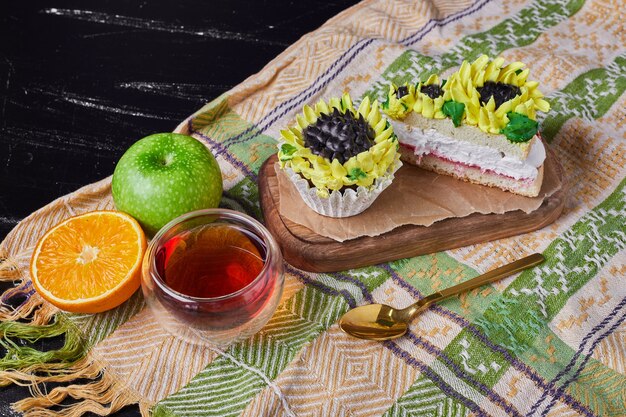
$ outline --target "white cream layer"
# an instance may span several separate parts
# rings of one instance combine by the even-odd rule
[[[416,155],[421,156],[430,154],[464,164],[471,165],[519,180],[533,180],[537,178],[539,168],[543,163],[546,157],[545,149],[541,140],[536,135],[531,141],[531,147],[527,158],[523,160],[514,156],[503,155],[499,150],[489,147],[458,140],[441,134],[435,129],[421,129],[414,127],[408,132],[405,123],[393,121],[393,127],[401,143],[414,147]]]

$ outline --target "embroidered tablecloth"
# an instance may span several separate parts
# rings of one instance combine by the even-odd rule
[[[340,273],[312,274],[287,266],[285,294],[275,315],[259,335],[221,351],[187,345],[163,332],[146,309],[140,292],[115,310],[95,315],[65,314],[43,302],[31,287],[27,266],[34,243],[47,229],[68,216],[96,209],[113,208],[109,178],[83,188],[35,212],[16,227],[0,245],[0,278],[17,283],[1,300],[24,298],[19,307],[0,306],[2,345],[9,351],[0,361],[0,384],[15,382],[32,386],[32,396],[14,405],[29,415],[79,415],[90,410],[104,414],[136,402],[144,414],[187,417],[220,416],[626,416],[626,407],[626,137],[626,33],[623,1],[595,0],[445,0],[403,1],[367,0],[343,12],[294,44],[257,74],[211,102],[181,124],[177,130],[191,134],[211,149],[223,169],[225,190],[222,204],[261,219],[256,180],[260,166],[274,151],[279,129],[289,124],[303,105],[347,91],[354,97],[384,97],[389,82],[417,81],[485,54],[528,63],[532,79],[539,80],[553,109],[543,119],[543,134],[562,164],[571,188],[564,214],[551,226],[529,234]],[[413,323],[405,338],[383,343],[351,339],[338,329],[337,319],[350,308],[363,303],[382,302],[402,307],[427,294],[533,252],[542,252],[548,260],[541,266],[434,306]],[[48,353],[26,348],[20,341],[65,334],[65,345]],[[39,389],[46,380],[67,382],[53,389]],[[52,408],[69,395],[76,399],[66,408]]]

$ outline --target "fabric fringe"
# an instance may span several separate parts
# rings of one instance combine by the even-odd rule
[[[148,416],[151,405],[140,398],[131,390],[120,383],[99,362],[89,355],[85,356],[86,352],[84,345],[74,332],[61,322],[57,321],[48,326],[31,326],[20,323],[0,323],[0,328],[4,328],[2,343],[9,353],[0,361],[0,385],[14,384],[29,387],[31,396],[13,404],[13,408],[27,416],[53,416],[78,417],[88,412],[104,416],[111,414],[128,405],[139,404],[142,416]],[[22,340],[33,341],[41,338],[44,333],[46,337],[65,334],[66,341],[63,347],[55,351],[42,351],[18,345],[5,336],[20,336]],[[87,379],[92,382],[56,387],[48,392],[42,390],[43,383],[61,383]],[[59,405],[69,397],[79,402],[68,405]],[[54,407],[60,407],[59,411],[50,409]]]
[[[6,290],[0,295],[0,320],[3,322],[18,321],[25,322],[40,326],[49,324],[57,313],[58,309],[50,304],[45,302],[35,291],[29,278],[25,280],[22,275],[20,265],[16,257],[9,257],[0,247],[0,281],[11,281],[18,284],[14,287]],[[13,305],[12,301],[23,297],[23,302],[16,306]]]
[[[42,326],[51,322],[54,318],[59,309],[47,303],[37,294],[33,293],[28,296],[17,308],[12,308],[4,302],[0,303],[0,321],[4,322],[15,321],[26,321],[33,325]],[[21,288],[17,287],[6,290],[1,300],[8,300],[23,296],[27,296]]]
[[[86,348],[75,331],[68,331],[70,325],[68,321],[61,319],[57,315],[51,324],[43,325],[36,325],[12,321],[0,322],[0,344],[6,351],[6,355],[0,359],[0,371],[6,371],[14,369],[27,369],[32,372],[43,373],[51,372],[63,365],[70,365],[85,356]],[[65,343],[59,350],[42,351],[28,346],[23,342],[34,343],[41,339],[53,337],[65,335]],[[4,378],[0,378],[0,386],[8,384]]]
[[[0,248],[0,281],[14,281],[18,280],[22,278],[21,270],[17,261],[15,258],[9,256],[3,248]]]
[[[57,315],[52,323],[45,325],[37,325],[12,321],[0,323],[0,343],[7,353],[0,361],[0,386],[15,384],[29,388],[31,396],[13,404],[13,408],[27,416],[51,416],[78,417],[88,412],[103,416],[109,415],[128,405],[138,404],[142,415],[148,417],[151,404],[138,397],[136,393],[121,383],[108,372],[104,366],[91,356],[87,354],[88,350],[69,321]],[[40,351],[15,340],[33,343],[40,339],[65,335],[65,343],[60,349],[48,351]],[[84,383],[55,387],[46,393],[43,383],[66,383],[78,380],[88,380]],[[61,403],[69,398],[79,401],[68,405]]]
[[[51,416],[78,417],[88,412],[103,416],[109,415],[128,405],[138,404],[142,416],[149,416],[151,404],[139,398],[135,392],[122,384],[100,363],[88,354],[88,348],[80,337],[80,333],[69,320],[59,313],[58,309],[45,301],[35,292],[29,279],[22,279],[19,262],[0,252],[0,281],[12,281],[18,284],[0,294],[0,347],[7,352],[0,359],[0,387],[12,384],[28,387],[32,396],[13,403],[13,408],[27,417],[31,416],[46,417]],[[64,345],[58,349],[42,351],[28,345],[40,340],[58,336],[65,336]],[[45,393],[45,383],[71,383],[64,386],[58,386]],[[67,405],[62,403],[70,398],[75,401]],[[87,382],[77,384],[70,384],[79,380]]]
[[[28,258],[28,254],[21,256],[11,257],[0,247],[0,281],[17,283],[15,287],[7,289],[0,295],[0,320],[3,322],[16,321],[27,322],[36,325],[45,325],[51,322],[51,321],[58,311],[57,308],[47,303],[35,292],[30,279],[24,279],[21,272],[24,267],[20,267],[20,258]],[[19,305],[15,306],[15,300],[24,299]],[[22,264],[28,260],[23,259]]]
[[[0,371],[0,380],[8,381],[17,385],[30,387],[31,391],[34,395],[43,395],[36,384],[48,382],[68,382],[73,381],[79,378],[90,379],[94,379],[98,377],[101,372],[101,368],[96,365],[91,359],[84,358],[69,366],[63,363],[56,364],[56,368],[49,369],[47,375],[39,374],[36,373],[40,371],[38,366],[33,366],[18,370],[14,370]]]
[[[41,392],[38,385],[31,386],[32,397],[24,399],[13,404],[15,410],[23,413],[25,417],[37,416],[46,417],[51,416],[78,417],[88,412],[103,416],[113,413],[128,405],[139,403],[142,416],[149,416],[149,405],[143,401],[131,390],[124,386],[101,367],[96,361],[86,360],[84,364],[74,369],[74,374],[66,374],[63,378],[68,380],[99,377],[98,381],[81,384],[75,384],[55,388],[46,393]],[[70,405],[63,405],[59,411],[51,410],[69,397],[79,401]]]

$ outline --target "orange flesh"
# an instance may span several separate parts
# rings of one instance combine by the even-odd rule
[[[104,213],[77,218],[57,228],[42,242],[34,265],[39,285],[56,297],[66,300],[88,299],[100,296],[126,280],[129,274],[134,272],[144,249],[137,230],[129,225],[129,221],[119,216]]]

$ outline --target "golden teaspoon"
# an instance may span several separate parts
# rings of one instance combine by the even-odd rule
[[[346,333],[358,338],[382,341],[398,338],[405,334],[408,328],[408,323],[432,304],[461,293],[501,279],[520,271],[524,270],[542,263],[545,259],[542,254],[536,253],[485,273],[467,281],[432,294],[403,309],[398,309],[382,304],[371,304],[358,307],[351,310],[344,314],[339,321],[340,328]]]

